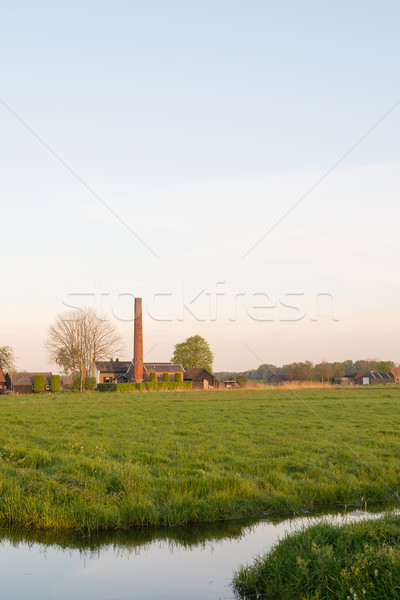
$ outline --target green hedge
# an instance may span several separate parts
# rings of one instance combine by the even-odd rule
[[[174,381],[177,382],[182,382],[183,378],[182,377],[182,373],[175,373],[174,377]]]
[[[95,377],[86,377],[85,382],[85,390],[94,390],[96,386],[96,381]]]
[[[97,391],[104,392],[113,392],[117,391],[121,392],[144,391],[163,391],[186,390],[192,390],[192,381],[177,382],[173,382],[152,382],[144,383],[146,382],[136,383],[101,383],[97,384]]]
[[[45,376],[43,375],[35,375],[34,378],[34,392],[37,393],[43,393],[45,390]]]
[[[86,377],[85,380],[85,390],[88,391],[94,390],[96,386],[96,381],[95,377]],[[80,391],[81,378],[79,376],[75,378],[71,389],[75,391]]]
[[[136,383],[117,383],[113,385],[117,386],[116,387],[115,390],[125,392],[136,391]]]
[[[52,375],[51,378],[51,390],[54,394],[55,393],[60,391],[60,376],[58,375]]]
[[[117,384],[113,383],[98,383],[96,387],[97,390],[101,392],[111,392],[116,391],[116,388]]]
[[[169,373],[163,373],[162,378],[163,383],[169,383],[170,380]]]
[[[157,381],[157,376],[155,372],[150,372],[149,379],[150,377],[150,383],[156,383]]]

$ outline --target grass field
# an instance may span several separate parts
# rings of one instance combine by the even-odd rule
[[[0,397],[0,520],[29,526],[93,530],[110,528],[181,524],[272,512],[296,510],[324,505],[398,498],[400,478],[400,388],[246,391],[241,390],[200,392],[76,394],[9,396]]]

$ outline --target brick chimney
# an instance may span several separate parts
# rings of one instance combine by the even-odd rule
[[[142,318],[142,298],[135,298],[134,332],[134,372],[133,376],[135,382],[142,382],[144,373],[143,360],[143,341]]]

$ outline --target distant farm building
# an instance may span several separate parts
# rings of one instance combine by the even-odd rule
[[[276,375],[278,374],[273,374],[268,377],[267,382],[268,385],[282,385],[287,381],[286,378],[287,377]]]
[[[360,373],[355,376],[354,383],[361,385],[376,384],[380,384],[395,383],[395,378],[392,373],[376,373],[372,371],[365,373]]]
[[[214,389],[219,387],[219,380],[214,377],[210,372],[203,368],[189,368],[184,373],[184,381],[192,381],[192,389]]]
[[[28,394],[33,393],[34,389],[34,377],[37,375],[43,375],[45,378],[45,391],[51,392],[51,372],[29,372],[31,373],[25,372],[21,373],[7,373],[6,378],[6,383],[7,387],[12,393],[17,394]]]
[[[348,374],[342,377],[334,378],[333,383],[335,384],[347,386],[350,385],[358,385],[383,384],[394,383],[399,382],[400,379],[398,374],[388,373],[377,373],[373,371],[363,372]]]
[[[232,379],[227,379],[229,380],[224,380],[221,385],[227,389],[233,389],[239,387],[237,381]]]
[[[130,383],[134,381],[134,361],[120,361],[117,359],[114,361],[97,361],[95,364],[95,373],[96,383]],[[170,381],[174,381],[176,372],[181,374],[183,380],[184,370],[182,366],[174,364],[170,362],[154,362],[152,363],[143,363],[143,376],[142,380],[146,382],[150,382],[150,373],[156,373],[157,381],[163,381],[163,373],[168,373]]]

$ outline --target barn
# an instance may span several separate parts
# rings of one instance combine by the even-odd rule
[[[192,381],[192,389],[213,389],[219,387],[219,380],[214,377],[210,372],[203,368],[191,368],[184,371],[184,381]]]
[[[395,376],[391,373],[377,373],[373,371],[363,373],[358,373],[355,377],[354,382],[358,385],[364,385],[373,384],[377,385],[382,384],[395,383]]]
[[[51,372],[40,373],[38,372],[25,372],[21,373],[7,373],[6,378],[6,384],[8,389],[12,392],[16,394],[28,394],[33,393],[34,379],[35,375],[44,375],[45,379],[45,391],[51,392]]]

